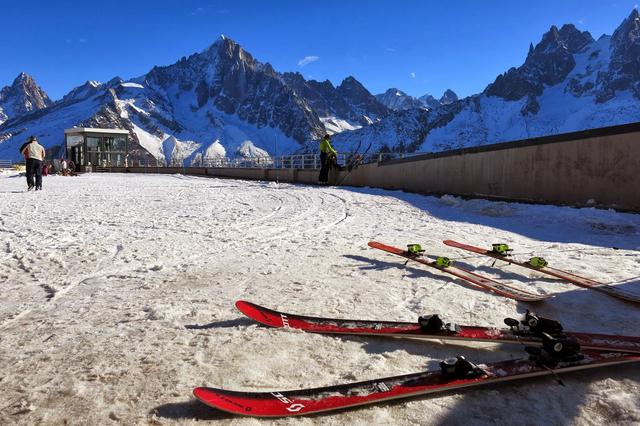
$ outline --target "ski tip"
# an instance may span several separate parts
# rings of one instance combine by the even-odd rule
[[[225,401],[224,396],[224,392],[220,389],[205,387],[197,387],[193,389],[193,394],[196,399],[202,403],[212,408],[227,412],[234,414],[246,414],[241,411],[237,411],[234,407]]]
[[[235,305],[238,310],[247,317],[259,323],[270,327],[279,328],[284,326],[281,313],[247,301],[238,300]]]
[[[240,311],[244,313],[244,309],[245,310],[250,307],[254,305],[250,302],[242,300],[237,300],[235,303],[235,307]]]
[[[206,387],[197,387],[193,389],[193,396],[200,400],[205,399],[208,393],[208,392]]]
[[[211,387],[206,387],[195,387],[192,392],[195,397],[202,402],[209,405],[216,400],[227,394],[231,395],[235,393],[234,391],[227,391],[222,389]]]
[[[250,318],[255,319],[258,311],[262,308],[253,303],[247,301],[241,300],[235,301],[235,306],[241,313]]]

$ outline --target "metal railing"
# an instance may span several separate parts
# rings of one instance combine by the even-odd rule
[[[109,164],[106,168],[127,166],[156,168],[163,167],[180,167],[184,168],[193,167],[228,168],[265,168],[288,169],[319,169],[321,165],[320,154],[306,154],[242,158],[224,157],[193,161],[189,164],[183,159],[174,159],[168,163],[160,160],[150,155],[129,160],[126,165],[122,163],[117,165]],[[337,154],[337,163],[341,166],[348,166],[356,163],[360,164],[382,162],[417,155],[423,153],[395,153],[389,152],[367,153],[363,154],[351,152]],[[16,164],[26,164],[22,161],[0,160],[0,168],[9,168]]]
[[[223,168],[265,168],[288,169],[319,169],[321,166],[320,154],[297,154],[299,155],[266,156],[262,157],[242,158],[222,157],[203,160],[192,161],[188,166],[185,160],[179,159],[174,159],[170,162],[163,164],[154,158],[144,159],[139,159],[136,165],[140,167],[200,167]],[[369,153],[363,154],[351,152],[339,153],[337,157],[337,164],[341,166],[346,166],[357,163],[361,164],[387,161],[393,159],[404,158],[409,155],[414,155],[416,154],[395,153]]]

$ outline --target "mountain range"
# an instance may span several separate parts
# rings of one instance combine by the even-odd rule
[[[233,40],[222,36],[208,48],[167,66],[156,66],[144,75],[128,80],[116,77],[105,83],[90,81],[72,90],[60,100],[53,102],[31,77],[22,72],[11,85],[0,90],[0,158],[18,159],[17,147],[30,135],[36,135],[48,149],[63,144],[63,130],[74,126],[120,128],[129,129],[134,146],[167,163],[194,163],[221,156],[254,156],[299,152],[316,152],[318,139],[326,132],[334,134],[334,146],[344,151],[360,146],[376,151],[437,151],[640,121],[640,17],[635,9],[610,36],[604,35],[596,40],[586,31],[580,31],[570,24],[550,28],[536,45],[531,44],[524,63],[501,74],[479,94],[460,99],[448,89],[439,100],[430,95],[414,98],[395,88],[375,96],[351,75],[336,87],[329,81],[306,80],[300,73],[275,71],[269,63],[260,62]]]
[[[84,127],[121,128],[130,130],[133,142],[157,159],[170,163],[193,162],[223,156],[252,156],[275,152],[276,147],[281,152],[294,152],[304,148],[305,142],[320,139],[325,132],[333,133],[372,124],[392,112],[379,102],[354,77],[347,77],[337,88],[330,82],[307,81],[298,73],[277,73],[269,63],[261,63],[231,39],[222,36],[212,45],[203,51],[181,59],[172,65],[152,68],[147,74],[126,81],[117,76],[105,83],[90,81],[72,90],[59,101],[51,102],[31,78],[25,75],[3,90],[4,121],[0,126],[0,158],[18,158],[17,147],[30,135],[35,135],[47,149],[63,144],[64,129],[75,126]],[[44,101],[24,112],[29,100],[42,94]],[[19,82],[25,79],[33,83],[26,86]]]
[[[445,91],[439,100],[428,94],[415,98],[396,88],[390,88],[384,93],[375,95],[376,99],[385,106],[394,111],[399,111],[413,109],[417,108],[432,109],[436,108],[440,106],[449,104],[458,100],[456,93],[449,89]]]
[[[371,151],[430,152],[543,136],[640,121],[640,16],[634,8],[631,13],[611,35],[604,35],[595,40],[588,31],[580,31],[568,23],[559,29],[553,25],[538,44],[529,46],[528,54],[522,66],[512,68],[500,75],[480,93],[426,111],[419,109],[411,109],[395,112],[383,120],[365,128],[339,134],[333,142],[340,150],[360,145],[370,147]]]

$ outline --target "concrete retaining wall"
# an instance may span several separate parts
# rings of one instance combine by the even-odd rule
[[[640,123],[581,132],[425,155],[382,163],[362,165],[347,176],[345,172],[333,172],[331,179],[334,183],[344,180],[343,185],[375,187],[389,189],[397,189],[426,194],[448,194],[472,197],[582,206],[593,205],[640,212]],[[219,177],[306,183],[316,183],[319,170],[310,169],[168,168],[128,168],[128,172],[177,173]],[[114,167],[113,171],[126,171]]]

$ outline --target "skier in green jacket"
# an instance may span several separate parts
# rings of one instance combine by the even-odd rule
[[[330,140],[330,135],[326,133],[320,143],[320,150],[321,168],[318,180],[318,184],[327,184],[329,171],[332,165],[335,164],[337,157],[337,153],[331,145]]]

